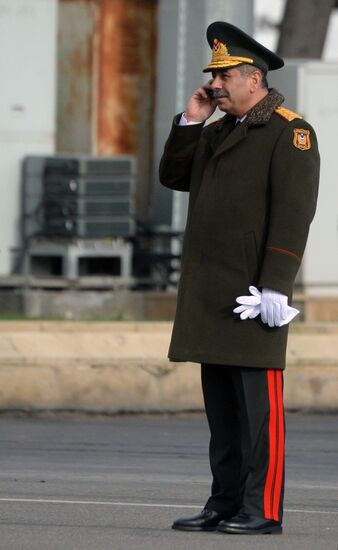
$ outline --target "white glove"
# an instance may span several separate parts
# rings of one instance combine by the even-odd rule
[[[241,321],[248,318],[252,319],[260,314],[261,293],[255,286],[250,286],[249,290],[252,296],[241,296],[236,299],[237,303],[242,304],[233,310],[235,314],[236,313],[240,314]]]
[[[261,305],[261,319],[263,323],[267,323],[270,327],[281,326],[283,321],[285,321],[287,316],[288,300],[287,296],[277,291],[267,288],[262,288]]]
[[[249,290],[252,296],[241,296],[236,299],[236,302],[242,304],[234,309],[234,313],[239,313],[242,320],[248,319],[248,318],[252,319],[261,314],[261,318],[262,322],[267,324],[271,327],[278,326],[282,326],[289,323],[299,312],[296,308],[290,307],[287,302],[288,300],[287,296],[277,291],[271,289],[263,288],[262,293],[255,286],[250,286]]]

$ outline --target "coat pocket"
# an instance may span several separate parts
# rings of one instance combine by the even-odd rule
[[[246,265],[250,284],[255,284],[258,279],[259,275],[259,266],[258,257],[257,244],[255,235],[255,231],[250,231],[244,234],[244,246],[246,261]]]

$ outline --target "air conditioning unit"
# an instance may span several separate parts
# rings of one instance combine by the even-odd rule
[[[131,237],[135,232],[135,204],[134,197],[135,175],[135,164],[134,157],[122,155],[108,158],[84,157],[26,157],[23,166],[23,188],[22,203],[23,207],[22,230],[24,241],[37,237],[54,238],[52,237],[89,238]]]

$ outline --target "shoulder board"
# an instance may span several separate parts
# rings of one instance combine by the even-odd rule
[[[300,115],[286,108],[282,107],[279,107],[275,109],[275,113],[277,114],[284,119],[290,122],[294,120],[295,119],[300,119],[304,118]]]

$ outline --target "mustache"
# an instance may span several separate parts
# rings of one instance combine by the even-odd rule
[[[224,90],[218,90],[208,89],[207,92],[208,96],[212,99],[217,99],[229,97],[229,93]]]

